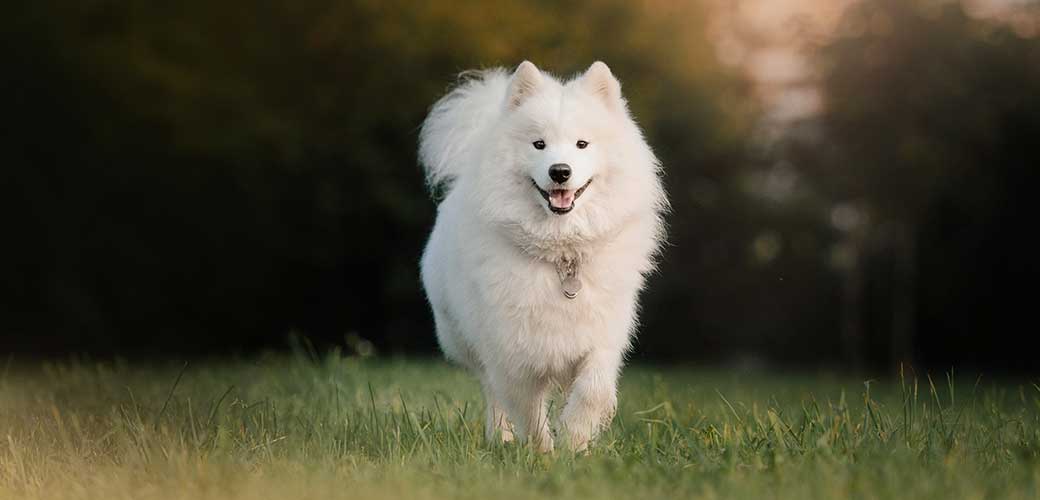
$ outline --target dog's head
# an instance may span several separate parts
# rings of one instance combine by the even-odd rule
[[[657,161],[630,115],[618,81],[604,62],[597,62],[581,75],[563,82],[539,70],[534,64],[525,61],[510,76],[499,124],[481,170],[485,212],[494,219],[520,229],[526,237],[565,242],[569,239],[593,239],[642,211],[653,217],[667,204],[659,179]]]

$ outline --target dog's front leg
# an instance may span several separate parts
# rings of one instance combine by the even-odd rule
[[[496,440],[503,442],[512,442],[514,438],[512,426],[502,404],[500,402],[499,397],[491,387],[491,383],[485,374],[482,380],[483,391],[487,408],[486,425],[485,429],[486,439],[490,442]]]
[[[620,350],[616,352],[604,351],[591,353],[576,367],[574,379],[570,386],[566,403],[560,418],[561,430],[566,440],[567,446],[574,451],[584,451],[602,428],[609,424],[614,414],[617,404],[617,381],[621,365],[622,355]]]
[[[513,425],[513,430],[519,440],[525,440],[541,452],[552,452],[554,444],[549,427],[546,404],[546,398],[551,379],[544,376],[500,373],[490,373],[489,382],[496,399],[501,402]]]

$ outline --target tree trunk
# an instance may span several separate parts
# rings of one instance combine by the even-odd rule
[[[845,359],[851,369],[855,373],[861,373],[863,366],[863,280],[863,265],[861,253],[862,246],[857,239],[853,238],[849,245],[852,249],[850,259],[842,274],[841,340]]]
[[[914,338],[916,333],[917,279],[917,261],[916,226],[901,224],[897,227],[893,240],[894,264],[892,295],[892,318],[891,359],[892,365],[896,370],[902,364],[910,366],[914,361]]]

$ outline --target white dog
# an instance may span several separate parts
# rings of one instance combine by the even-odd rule
[[[421,263],[421,275],[434,316],[439,343],[446,356],[468,368],[480,378],[487,404],[487,435],[491,438],[527,440],[543,452],[554,448],[545,403],[551,386],[560,385],[567,395],[557,432],[572,450],[582,450],[611,419],[617,404],[617,378],[637,323],[638,297],[663,237],[662,215],[668,205],[659,174],[659,164],[628,111],[618,82],[604,63],[596,62],[581,76],[562,82],[525,61],[511,75],[500,69],[464,73],[461,84],[435,104],[422,127],[419,153],[431,185],[446,192]]]

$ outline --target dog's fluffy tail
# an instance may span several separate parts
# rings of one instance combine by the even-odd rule
[[[422,126],[420,134],[419,159],[425,170],[427,182],[431,189],[447,191],[455,180],[462,176],[477,163],[476,152],[482,137],[502,110],[510,77],[503,68],[476,71],[468,71],[461,74],[457,86],[435,103]]]

